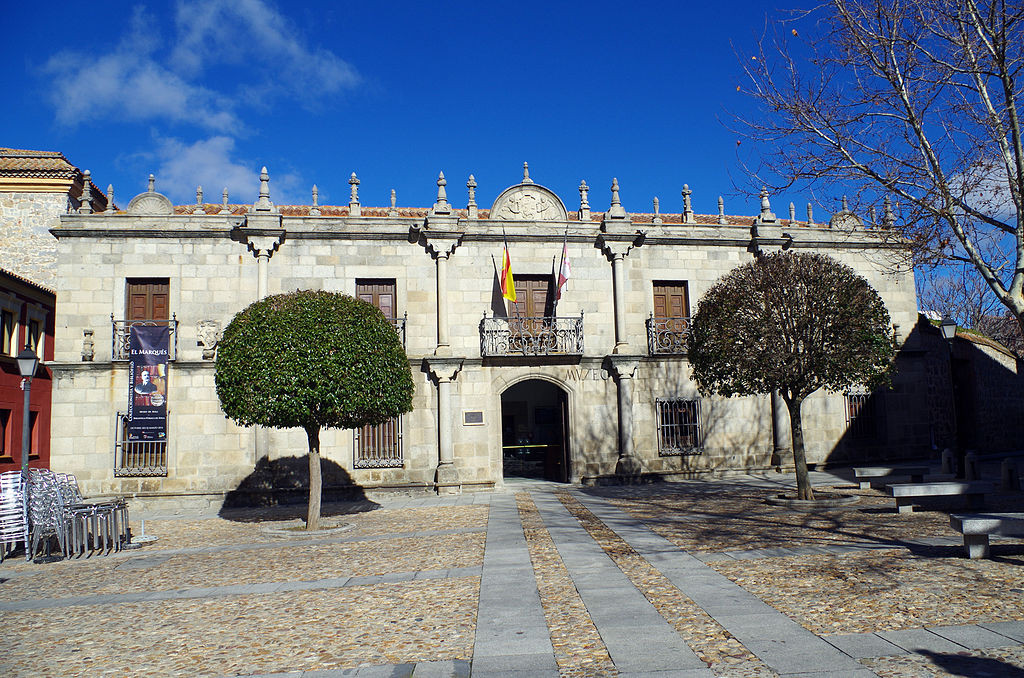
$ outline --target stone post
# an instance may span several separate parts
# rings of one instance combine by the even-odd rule
[[[458,471],[454,463],[453,422],[451,398],[451,384],[456,378],[463,365],[463,358],[432,358],[427,360],[432,378],[437,382],[438,392],[437,422],[438,426],[438,463],[435,476],[435,483],[438,494],[459,494],[462,489]]]
[[[617,382],[618,408],[618,432],[619,456],[615,471],[616,475],[633,477],[639,475],[642,469],[642,465],[635,455],[633,437],[633,378],[638,367],[639,362],[637,358],[632,356],[613,356],[609,358],[611,365],[611,370]]]

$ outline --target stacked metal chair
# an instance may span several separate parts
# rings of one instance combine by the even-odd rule
[[[24,484],[20,470],[0,473],[0,561],[2,561],[18,542],[23,542],[27,553],[29,549],[29,538],[27,514],[24,499]]]
[[[89,537],[92,533],[92,550],[107,548],[118,551],[129,541],[129,518],[127,504],[123,497],[101,502],[86,502],[83,498],[74,475],[58,473],[55,476],[60,492],[65,520],[65,542],[62,549],[66,555],[76,554],[81,555],[89,546]]]
[[[66,554],[65,519],[60,492],[54,473],[48,469],[31,468],[29,472],[29,499],[28,513],[31,544],[26,556],[30,559],[37,552],[40,542],[45,543],[47,556],[50,554],[51,538],[55,537],[62,552]]]

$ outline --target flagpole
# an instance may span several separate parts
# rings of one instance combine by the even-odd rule
[[[560,299],[561,293],[561,285],[559,280],[564,265],[567,243],[567,238],[568,224],[566,224],[563,241],[563,248],[561,252],[559,264],[556,275],[555,282],[556,290],[553,308],[553,315],[557,318],[557,305]]]

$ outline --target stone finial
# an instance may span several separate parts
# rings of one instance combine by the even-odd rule
[[[796,210],[794,202],[790,202],[789,207],[789,219],[790,223],[796,222]]]
[[[319,209],[318,198],[319,200],[318,191],[318,187],[315,183],[312,187],[311,192],[312,204],[309,213],[312,216],[317,216],[321,215],[321,210]]]
[[[390,205],[388,215],[392,217],[398,216],[398,212],[396,206],[396,193],[395,189],[391,189],[390,194]]]
[[[611,203],[606,218],[618,219],[622,219],[626,218],[626,214],[624,208],[622,207],[619,195],[619,186],[616,178],[613,178],[613,182],[611,188],[612,197],[611,198]]]
[[[873,227],[877,225],[877,214],[876,209],[873,205],[869,207],[869,222]]]
[[[693,213],[691,200],[692,190],[688,188],[688,184],[684,184],[681,194],[683,198],[684,208],[682,218],[682,222],[687,224],[694,223]]]
[[[91,180],[91,173],[88,169],[83,172],[83,188],[80,202],[79,213],[90,214],[93,212],[92,203]]]
[[[776,215],[772,213],[767,188],[763,186],[760,195],[760,200],[761,204],[759,220],[762,223],[772,223],[777,220]]]
[[[660,203],[658,197],[653,197],[653,209],[654,213],[653,224],[662,224],[663,222],[662,218],[660,214]]]
[[[720,225],[724,225],[728,224],[724,211],[724,200],[722,196],[718,196],[718,219],[717,223]]]
[[[112,184],[108,184],[106,195],[107,201],[106,213],[114,213],[114,193]]]
[[[155,176],[151,173],[148,178],[148,192],[152,193],[155,192]]]
[[[811,202],[808,202],[806,209],[807,222],[810,226],[814,224],[813,213],[813,207]]]
[[[193,214],[206,214],[202,207],[203,203],[203,191],[201,185],[197,185],[196,194],[196,206],[194,210],[193,209]]]
[[[884,203],[883,221],[882,223],[883,227],[888,229],[893,227],[895,223],[895,218],[893,213],[891,200],[887,194],[884,199]]]
[[[434,214],[451,214],[451,207],[447,200],[445,187],[447,183],[442,170],[439,174],[437,182],[438,189],[437,194],[437,199],[432,210]]]
[[[259,196],[257,201],[254,205],[254,211],[259,212],[273,212],[274,206],[270,199],[269,180],[269,175],[266,166],[262,167],[259,177],[260,183]]]
[[[356,173],[353,171],[348,181],[350,188],[349,216],[356,217],[361,216],[361,207],[358,196],[358,188],[360,181],[357,177]]]
[[[222,192],[222,205],[219,214],[230,214],[231,212],[229,206],[229,192],[227,187],[225,186]]]
[[[523,178],[522,183],[527,184],[534,183],[529,175],[528,163],[524,161],[523,166]]]
[[[589,188],[584,179],[581,182],[578,188],[580,195],[580,207],[578,212],[578,216],[581,221],[590,221],[590,207],[588,199]]]
[[[468,192],[468,201],[467,205],[468,215],[469,219],[476,219],[478,215],[478,208],[475,197],[475,193],[477,186],[474,175],[471,174],[466,184]]]
[[[849,211],[848,206],[847,196],[843,194],[841,201],[842,207],[842,211],[846,212]]]

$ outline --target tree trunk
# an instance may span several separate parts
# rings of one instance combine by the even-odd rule
[[[785,399],[787,404],[790,416],[792,444],[796,479],[797,483],[797,499],[809,500],[814,498],[809,478],[804,445],[804,439],[802,429],[801,410],[803,399],[798,397],[793,399]]]
[[[309,472],[309,493],[306,530],[319,530],[321,506],[322,484],[321,463],[319,449],[319,428],[307,428]]]

